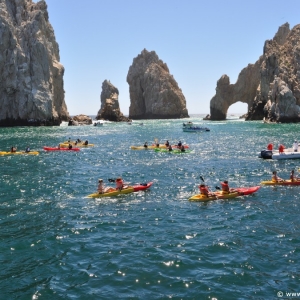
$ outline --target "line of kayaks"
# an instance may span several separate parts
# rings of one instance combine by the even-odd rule
[[[143,184],[139,184],[131,186],[128,186],[128,187],[121,190],[115,189],[117,188],[111,188],[113,187],[107,189],[106,192],[102,193],[97,192],[89,195],[88,194],[87,198],[96,198],[109,197],[116,196],[122,194],[126,194],[135,192],[148,189],[149,188],[150,188],[153,183],[154,182],[150,182]]]
[[[159,146],[158,146],[154,144],[150,145],[146,146],[148,147],[140,146],[130,146],[130,149],[135,150],[140,150],[157,149],[167,149],[168,147],[164,144],[159,144]],[[171,145],[172,149],[173,148],[179,149],[179,146],[177,145]],[[189,146],[185,144],[183,145],[186,150],[187,148],[188,150]]]
[[[154,151],[157,152],[163,152],[175,154],[182,154],[194,152],[194,150],[186,149],[183,151],[180,149],[173,149],[170,151],[169,149],[155,148]]]

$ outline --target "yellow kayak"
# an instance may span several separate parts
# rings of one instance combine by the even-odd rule
[[[37,155],[40,153],[37,151],[32,151],[28,152],[22,151],[13,152],[7,151],[0,151],[0,155],[25,155],[23,154],[28,155]]]
[[[87,198],[94,198],[109,197],[116,196],[120,194],[126,194],[131,193],[135,191],[134,187],[128,186],[130,187],[121,190],[121,191],[114,188],[109,188],[105,193],[101,194],[97,192],[89,195],[88,194]]]
[[[269,181],[262,181],[261,184],[266,185],[300,185],[300,180],[298,180],[292,181],[288,179],[289,180],[286,180],[275,182],[271,180]]]
[[[87,145],[84,144],[84,142],[78,143],[77,144],[73,141],[69,142],[71,143],[67,142],[60,143],[60,147],[65,147],[65,148],[69,146],[70,143],[72,146],[81,147],[93,147],[94,145],[95,144],[90,144],[90,143]]]
[[[148,147],[140,146],[130,146],[130,149],[135,150],[145,150],[150,149],[161,148],[165,148],[167,147],[163,144],[160,144],[158,148],[156,145],[148,145]]]
[[[225,199],[234,198],[242,195],[238,192],[223,193],[222,191],[218,191],[213,193],[212,194],[212,195],[207,197],[207,196],[200,194],[195,195],[189,198],[189,201],[199,201],[197,202],[206,201],[222,199]]]

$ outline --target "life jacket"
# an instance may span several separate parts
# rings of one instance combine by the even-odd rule
[[[279,153],[283,153],[284,151],[284,147],[281,143],[279,146]]]
[[[116,189],[120,189],[120,191],[123,187],[123,180],[119,180],[117,181],[116,182]]]
[[[200,193],[204,195],[208,195],[208,191],[209,193],[207,186],[199,186],[200,192]]]
[[[224,192],[229,193],[229,185],[223,182],[221,182],[222,190]]]
[[[269,150],[273,150],[273,144],[269,143],[271,144],[268,144],[267,149]]]

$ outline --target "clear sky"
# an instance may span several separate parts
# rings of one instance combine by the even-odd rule
[[[224,73],[230,77],[230,83],[235,83],[240,71],[250,63],[254,63],[263,53],[264,41],[273,38],[279,27],[288,21],[291,29],[300,22],[300,0],[254,0],[250,1],[238,0],[185,0],[91,0],[87,1],[77,0],[47,0],[50,23],[53,27],[60,51],[60,61],[65,67],[64,81],[65,99],[70,115],[85,114],[95,116],[100,108],[100,98],[103,80],[108,79],[119,91],[119,100],[121,112],[128,116],[130,106],[129,89],[126,77],[133,60],[144,48],[150,51],[155,51],[159,58],[168,65],[170,72],[176,80],[186,99],[189,114],[210,113],[210,100],[214,96],[217,81]],[[248,107],[240,102],[229,107],[229,113],[246,113]]]

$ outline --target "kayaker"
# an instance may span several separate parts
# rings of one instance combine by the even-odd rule
[[[185,148],[183,144],[180,149],[182,151],[180,152],[185,152]]]
[[[30,152],[30,147],[28,145],[25,150],[26,153]]]
[[[293,148],[294,152],[298,152],[298,142],[295,140],[293,144]]]
[[[76,140],[74,144],[77,145],[78,141]]]
[[[168,148],[169,151],[173,151],[172,146],[170,144]]]
[[[205,196],[208,197],[209,197],[210,193],[209,194],[208,186],[204,185],[205,184],[200,184],[199,186],[200,194]]]
[[[273,171],[272,180],[274,182],[285,181],[283,179],[277,176],[277,171]]]
[[[148,143],[146,142],[145,141],[144,146],[145,149],[148,148]]]
[[[88,141],[87,139],[84,143],[84,145],[88,145]]]
[[[72,149],[72,145],[70,143],[68,147],[70,149]]]
[[[77,141],[79,143],[82,141],[78,138]]]
[[[182,145],[182,142],[180,140],[178,143],[178,144],[179,149]]]
[[[120,191],[125,188],[127,188],[127,186],[125,186],[123,181],[121,177],[120,177],[116,179],[116,189]]]
[[[12,146],[11,149],[11,153],[16,152],[17,151],[17,147]]]
[[[99,194],[103,194],[105,190],[104,183],[103,184],[103,179],[99,179],[98,182],[98,186],[97,191],[98,189]]]
[[[290,178],[291,182],[298,181],[299,181],[299,178],[295,177],[294,170],[292,170],[290,176]]]
[[[71,141],[71,138],[69,136],[68,143],[72,142]]]
[[[228,183],[229,182],[225,180],[224,182],[221,182],[222,189],[223,193],[229,193],[230,191]]]
[[[168,139],[165,144],[166,147],[170,147],[168,146],[170,145]]]

